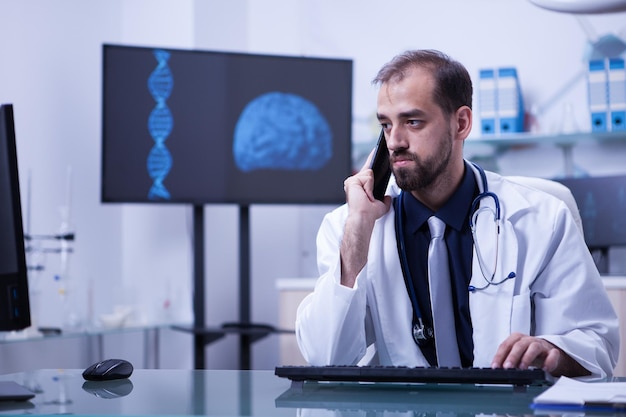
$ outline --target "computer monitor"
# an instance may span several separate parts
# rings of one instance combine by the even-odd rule
[[[28,280],[21,207],[13,107],[11,104],[2,104],[0,108],[0,331],[7,331],[20,330],[31,326]]]
[[[592,252],[596,252],[596,262],[600,271],[604,273],[608,272],[608,253],[610,248],[617,247],[626,247],[626,175],[618,176],[587,177],[577,178],[560,178],[556,180],[569,188],[577,203],[582,221],[586,244]]]
[[[214,51],[172,49],[117,45],[103,45],[102,200],[108,203],[184,203],[198,205],[215,203],[238,204],[341,204],[346,200],[341,184],[352,173],[351,138],[352,112],[352,60],[343,59],[237,53]]]

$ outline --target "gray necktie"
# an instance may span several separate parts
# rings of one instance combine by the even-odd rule
[[[456,367],[461,366],[457,343],[451,289],[447,250],[444,239],[446,223],[432,215],[428,220],[431,236],[428,254],[428,272],[429,282],[437,358],[439,366]]]

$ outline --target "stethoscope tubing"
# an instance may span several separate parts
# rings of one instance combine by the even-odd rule
[[[500,281],[494,282],[498,259],[501,212],[499,197],[493,192],[489,191],[488,184],[485,172],[480,166],[473,164],[473,165],[479,173],[481,179],[482,191],[475,198],[472,202],[469,220],[469,224],[472,234],[474,246],[482,274],[486,283],[483,287],[469,286],[467,291],[472,292],[483,290],[487,288],[491,285],[499,285],[516,276],[513,271]],[[486,273],[485,263],[476,238],[476,221],[477,215],[480,211],[480,203],[487,198],[492,199],[494,204],[494,221],[496,225],[496,249],[494,265],[492,274]],[[399,242],[401,267],[404,274],[413,308],[415,318],[422,324],[422,315],[417,298],[416,292],[409,268],[405,242],[403,202],[404,196],[404,191],[401,191],[395,201],[395,218]]]

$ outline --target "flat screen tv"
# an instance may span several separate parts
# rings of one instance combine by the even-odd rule
[[[102,170],[101,201],[112,203],[187,203],[198,205],[214,203],[257,204],[336,204],[345,201],[342,183],[351,172],[352,60],[156,48],[107,44],[103,46]]]
[[[6,331],[21,330],[31,325],[28,283],[20,194],[13,107],[11,104],[2,104],[0,108],[0,331]]]

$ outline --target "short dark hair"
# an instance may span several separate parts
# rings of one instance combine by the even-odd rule
[[[399,81],[403,79],[411,68],[418,67],[430,70],[435,80],[436,84],[433,90],[433,99],[446,114],[450,115],[463,106],[468,106],[471,110],[473,89],[470,75],[463,65],[442,52],[435,50],[411,50],[395,56],[392,60],[383,66],[373,80],[373,84],[382,84],[392,81]]]

